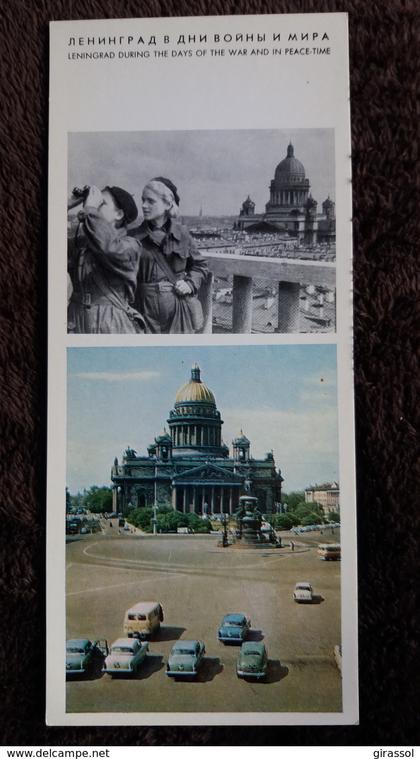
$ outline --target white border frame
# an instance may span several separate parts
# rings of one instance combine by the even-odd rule
[[[63,22],[51,23],[50,90],[49,242],[48,418],[47,545],[47,724],[54,725],[300,725],[355,724],[358,719],[357,632],[357,570],[353,380],[352,353],[352,291],[351,180],[348,44],[347,13],[234,16]],[[332,344],[337,343],[339,449],[343,555],[341,585],[341,604],[343,640],[343,712],[333,713],[65,713],[65,675],[63,642],[65,638],[65,562],[62,509],[66,479],[66,347],[113,346],[164,346],[266,344]],[[77,131],[135,131],[168,129],[167,112],[171,113],[170,129],[240,129],[277,129],[334,128],[335,134],[337,237],[337,334],[250,335],[120,336],[67,336],[66,303],[66,267],[67,133]],[[68,50],[85,49],[68,46],[69,37],[144,36],[253,33],[271,35],[276,30],[286,39],[289,33],[329,35],[330,56],[273,57],[237,60],[228,66],[226,57],[202,60],[173,59],[170,70],[165,59],[141,61],[148,70],[148,83],[142,82],[150,108],[135,110],[130,83],[141,79],[141,65],[131,61],[68,61]],[[182,76],[183,90],[194,92],[194,108],[179,108],[179,88],[174,87],[176,78]],[[233,107],[232,96],[244,75],[247,82],[246,95]],[[273,83],[280,97],[263,100]],[[161,81],[168,83],[164,105],[161,96]],[[280,92],[288,92],[287,108],[281,103]],[[196,71],[201,71],[201,89],[196,87]],[[108,109],[110,92],[114,108]]]

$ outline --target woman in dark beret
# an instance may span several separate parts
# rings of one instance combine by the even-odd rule
[[[207,264],[197,249],[186,227],[177,221],[180,199],[175,185],[166,177],[156,177],[147,183],[143,190],[142,197],[143,222],[135,234],[142,247],[138,277],[138,284],[135,305],[145,319],[147,331],[153,333],[192,333],[201,331],[203,324],[203,315],[201,305],[197,295],[201,285],[208,274]]]
[[[119,334],[144,332],[144,323],[141,316],[131,305],[134,299],[141,249],[140,242],[127,234],[126,225],[134,221],[138,213],[134,199],[128,192],[118,186],[106,187],[101,191],[94,185],[82,191],[74,190],[69,202],[69,209],[83,203],[82,209],[79,213],[75,237],[69,241],[69,273],[71,278],[70,297],[68,308],[68,332],[77,334],[96,333],[106,333]]]

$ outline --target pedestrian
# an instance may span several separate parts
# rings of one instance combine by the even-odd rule
[[[191,333],[200,332],[203,326],[203,314],[201,304],[197,296],[201,286],[208,275],[207,263],[202,257],[186,227],[177,221],[180,199],[177,188],[169,178],[157,177],[148,182],[143,190],[142,197],[143,222],[135,234],[142,247],[138,276],[138,284],[135,305],[144,317],[148,333]]]
[[[290,542],[290,545],[291,551],[294,551],[295,545],[292,539]]]
[[[74,238],[69,240],[69,260],[68,264],[72,287],[68,291],[70,295],[68,310],[68,332],[77,334],[98,333],[119,334],[144,332],[144,323],[142,317],[131,305],[134,300],[141,249],[139,241],[127,235],[126,225],[134,221],[138,214],[136,203],[128,191],[116,186],[107,186],[102,191],[93,185],[83,190],[74,189],[68,208],[83,204],[78,216],[79,221]]]

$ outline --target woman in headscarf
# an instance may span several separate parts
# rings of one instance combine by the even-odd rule
[[[186,227],[177,221],[180,199],[175,185],[166,177],[156,177],[147,183],[142,192],[142,207],[144,220],[135,235],[142,245],[135,305],[145,319],[147,330],[152,333],[192,333],[201,331],[203,324],[203,316],[201,304],[196,295],[208,273],[207,264],[197,249]]]

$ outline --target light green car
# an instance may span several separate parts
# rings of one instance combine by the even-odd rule
[[[195,678],[203,662],[205,651],[205,646],[202,641],[194,640],[181,640],[176,642],[172,648],[167,664],[166,675],[170,677],[178,678]]]
[[[95,663],[102,660],[108,653],[107,641],[97,641],[93,642],[88,639],[71,639],[66,642],[66,676],[73,676],[82,675],[95,668]]]

